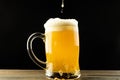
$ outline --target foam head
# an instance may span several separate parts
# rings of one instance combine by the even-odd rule
[[[47,20],[45,24],[44,23],[45,31],[57,31],[61,30],[70,29],[78,30],[78,21],[74,19],[66,19],[54,18],[50,18],[49,20],[48,18],[48,22]]]

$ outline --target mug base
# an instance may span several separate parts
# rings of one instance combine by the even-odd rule
[[[48,79],[78,79],[80,76],[80,74],[68,73],[64,73],[60,74],[60,73],[55,72],[49,75],[46,75]]]

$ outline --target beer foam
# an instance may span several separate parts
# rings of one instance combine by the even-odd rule
[[[57,31],[61,30],[70,29],[79,30],[77,29],[78,27],[78,21],[74,19],[68,19],[54,18],[50,18],[50,20],[49,18],[47,22],[46,20],[46,23],[44,25],[46,31]]]

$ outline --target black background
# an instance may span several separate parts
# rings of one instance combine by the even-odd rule
[[[105,70],[110,69],[120,69],[120,0],[69,0],[65,0],[65,5],[63,14],[60,13],[61,7],[61,0],[0,0],[0,68],[3,69],[41,69],[33,63],[27,54],[26,45],[27,40],[31,33],[38,32],[44,33],[44,28],[43,26],[46,21],[50,18],[58,17],[65,18],[74,18],[78,20],[79,22],[80,45],[80,65],[81,69],[97,69],[101,70],[101,69]],[[34,49],[35,53],[40,53],[41,55],[40,59],[45,60],[44,51],[40,51],[44,49],[44,44],[38,45],[38,44],[42,43],[38,40],[34,41],[34,45],[37,49]]]

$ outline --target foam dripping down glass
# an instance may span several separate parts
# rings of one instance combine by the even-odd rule
[[[80,50],[79,41],[78,23],[78,21],[74,19],[66,19],[54,18],[50,18],[44,25],[45,30],[45,34],[42,34],[38,32],[36,33],[31,34],[27,41],[27,50],[30,57],[37,65],[43,68],[39,63],[46,64],[46,68],[44,68],[46,72],[46,76],[47,78],[60,79],[75,79],[80,77],[79,57],[79,48]],[[45,42],[46,61],[47,62],[42,61],[36,57],[32,49],[32,43],[35,38],[39,38],[43,39],[43,42]]]

